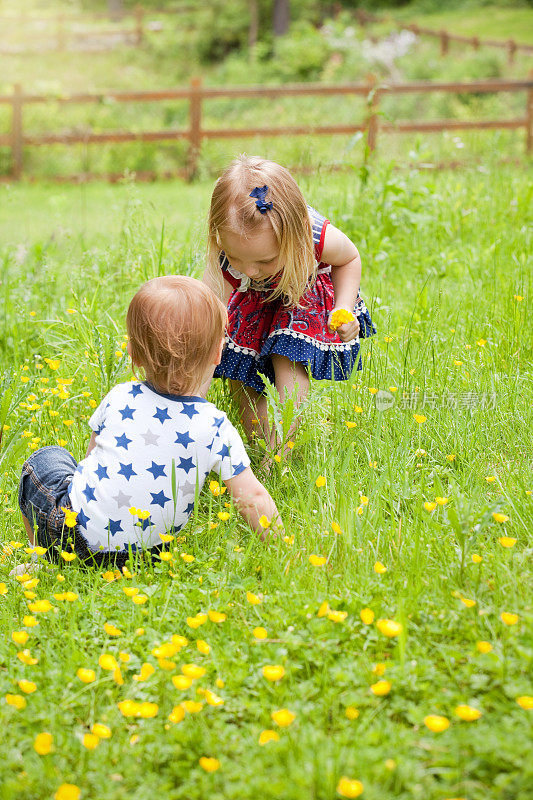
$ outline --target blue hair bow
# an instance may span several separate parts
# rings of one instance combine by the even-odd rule
[[[261,214],[265,214],[267,210],[271,210],[273,207],[273,202],[265,202],[266,194],[268,190],[268,186],[264,185],[263,187],[255,187],[249,196],[256,199],[256,205],[259,210]]]

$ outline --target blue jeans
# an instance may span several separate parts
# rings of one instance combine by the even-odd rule
[[[71,545],[79,559],[85,564],[96,566],[112,566],[120,568],[126,564],[129,558],[129,549],[113,552],[96,552],[91,550],[85,537],[77,526],[69,529],[65,524],[65,514],[62,508],[72,509],[68,490],[78,463],[67,450],[58,446],[47,446],[34,452],[23,465],[18,497],[20,510],[35,530],[37,544],[46,548],[48,560],[59,562],[59,551]],[[156,547],[148,551],[154,554],[160,551],[162,547]]]

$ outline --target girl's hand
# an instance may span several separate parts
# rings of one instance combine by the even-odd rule
[[[328,327],[331,332],[337,332],[338,336],[343,342],[347,342],[351,341],[357,337],[359,333],[360,327],[358,319],[349,309],[342,307],[338,308],[337,307],[333,309],[328,318]],[[352,317],[346,322],[342,322],[338,326],[338,321],[342,320],[343,316]],[[339,320],[334,318],[336,317],[341,319]],[[335,312],[341,312],[340,314]]]

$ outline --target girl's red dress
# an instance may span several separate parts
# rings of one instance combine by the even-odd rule
[[[275,352],[308,367],[314,379],[348,380],[355,366],[362,370],[359,340],[377,332],[363,299],[358,297],[354,310],[360,324],[359,338],[344,344],[337,334],[329,331],[327,324],[328,317],[334,306],[334,292],[331,280],[331,266],[321,262],[326,229],[330,221],[308,206],[312,225],[315,254],[318,269],[315,281],[306,291],[298,308],[285,306],[281,298],[271,301],[267,299],[273,283],[266,289],[255,289],[248,278],[231,267],[224,253],[220,253],[220,263],[224,278],[234,288],[228,304],[229,321],[222,360],[215,372],[215,377],[226,377],[239,381],[260,393],[264,392],[265,379],[274,384],[274,373],[271,356]]]

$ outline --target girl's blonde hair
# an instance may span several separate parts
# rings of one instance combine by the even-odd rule
[[[256,157],[247,157],[243,155],[232,162],[217,181],[212,195],[208,227],[208,270],[214,284],[221,290],[223,281],[220,266],[220,247],[219,232],[226,230],[245,236],[253,236],[255,230],[269,221],[279,246],[279,262],[282,266],[277,285],[269,295],[269,300],[281,297],[286,305],[298,306],[316,269],[316,263],[309,212],[301,191],[288,170],[274,162]],[[267,185],[266,202],[273,202],[273,207],[262,214],[250,194],[254,188]]]
[[[132,299],[128,309],[126,321],[134,367],[143,368],[147,381],[159,391],[169,394],[187,395],[198,389],[222,339],[227,321],[227,313],[224,306],[212,291],[202,282],[188,276],[167,276],[154,278],[143,285]]]

